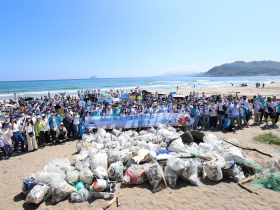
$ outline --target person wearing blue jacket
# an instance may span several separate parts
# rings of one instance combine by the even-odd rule
[[[120,116],[121,110],[116,106],[113,111],[113,116]]]

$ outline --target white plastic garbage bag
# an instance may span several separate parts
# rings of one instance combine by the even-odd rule
[[[72,170],[74,171],[67,171],[66,176],[66,181],[70,184],[72,185],[76,183],[80,180],[80,172],[76,170]]]
[[[107,142],[105,147],[109,149],[110,150],[120,150],[120,145],[118,141],[109,141]]]
[[[75,169],[80,171],[81,169],[86,167],[89,168],[90,166],[90,158],[86,158],[84,161],[80,161],[76,162],[75,167]]]
[[[245,158],[242,153],[240,149],[234,146],[229,146],[225,148],[224,148],[222,152],[224,158],[228,158],[233,156],[235,159],[236,163],[244,164],[245,162]]]
[[[80,180],[87,184],[92,184],[93,182],[93,175],[92,171],[88,168],[82,168],[80,172]]]
[[[105,168],[103,167],[97,167],[97,168],[93,170],[93,177],[97,179],[104,179],[109,180],[109,177]]]
[[[215,135],[211,134],[206,134],[203,138],[204,143],[211,145],[212,145],[214,151],[221,152],[222,150],[221,144],[217,137]]]
[[[169,145],[168,150],[170,152],[178,152],[176,153],[183,152],[185,149],[185,147],[183,143],[181,138],[179,138],[175,140]]]
[[[43,172],[49,172],[60,173],[64,173],[61,169],[53,164],[53,163],[50,162],[44,167]]]
[[[221,168],[218,163],[213,160],[209,161],[208,161],[204,163],[204,168],[207,175],[207,176],[210,180],[217,181],[221,180],[223,177],[222,171]]]
[[[76,192],[77,190],[77,189],[68,184],[65,180],[63,180],[58,182],[57,182],[53,184],[52,189],[52,196],[51,203],[54,204],[55,204],[67,198],[72,192]]]
[[[199,143],[199,148],[205,150],[211,150],[212,151],[213,150],[213,146],[209,144],[204,143],[200,142],[202,143]]]
[[[145,141],[138,141],[138,142],[137,146],[141,149],[144,149],[147,144]]]
[[[92,171],[98,167],[99,166],[104,167],[107,171],[108,167],[108,158],[106,153],[98,153],[96,154],[92,157],[91,168]]]
[[[177,158],[172,157],[168,158],[166,163],[167,165],[168,166],[174,171],[178,174],[180,174],[185,168],[185,163],[182,159],[178,158]]]
[[[158,149],[158,145],[157,144],[150,143],[146,144],[147,145],[143,148],[151,151],[156,151],[154,150]]]
[[[58,167],[63,171],[66,173],[68,170],[72,170],[71,164],[69,160],[66,158],[59,159],[55,158],[51,160],[51,164],[52,163]]]
[[[111,151],[109,149],[108,156],[108,161],[109,165],[110,165],[115,162],[119,161],[121,157],[120,156],[120,151],[113,151],[115,150]]]
[[[220,167],[223,168],[227,165],[226,164],[224,157],[219,153],[217,151],[203,150],[200,149],[199,151],[202,156],[210,158],[219,164]]]
[[[180,173],[180,176],[183,180],[188,181],[192,184],[198,186],[199,184],[197,169],[197,164],[196,166],[195,162],[191,159],[183,161],[185,162],[185,166],[184,170]]]
[[[156,162],[154,163],[148,163],[144,165],[145,173],[151,186],[152,186],[153,190],[155,190],[161,181],[162,180],[164,180],[165,184],[167,185],[165,180],[164,173],[160,165]]]
[[[26,203],[31,203],[38,204],[46,200],[51,197],[51,188],[45,184],[41,183],[39,183],[35,186],[34,186],[27,196],[25,200]]]
[[[43,183],[47,184],[63,180],[65,179],[66,175],[65,173],[61,173],[47,172],[36,172],[38,173],[34,173],[29,176],[32,177],[36,180],[37,183]]]
[[[122,162],[126,162],[130,160],[134,157],[132,153],[133,152],[129,152],[125,154],[123,154],[120,158],[120,159]]]
[[[167,165],[165,168],[164,173],[165,178],[168,184],[173,188],[175,188],[175,186],[177,182],[178,178],[178,174]]]
[[[69,198],[70,202],[76,203],[77,202],[82,202],[86,201],[91,198],[90,192],[85,188],[84,188],[80,189],[80,190],[76,192],[72,192]]]

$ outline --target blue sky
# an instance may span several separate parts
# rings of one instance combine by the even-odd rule
[[[0,63],[1,81],[41,79],[64,79],[87,78],[93,75],[100,77],[139,77],[160,75],[166,72],[197,72],[206,71],[215,66],[236,61],[272,60],[280,62],[280,12],[280,0],[261,1],[255,0],[238,0],[234,1],[216,0],[195,1],[179,0],[141,0],[137,1],[127,0],[84,0],[80,1],[64,0],[13,0],[11,1],[1,1],[0,12]]]

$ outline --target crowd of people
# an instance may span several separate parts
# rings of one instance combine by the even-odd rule
[[[72,135],[74,140],[82,136],[83,132],[86,132],[85,119],[86,116],[126,116],[140,114],[179,113],[188,113],[188,117],[184,119],[184,124],[195,129],[212,129],[217,128],[231,130],[237,125],[240,128],[244,126],[249,128],[249,121],[254,114],[254,124],[261,124],[265,118],[266,127],[268,124],[268,118],[271,118],[273,128],[277,128],[277,124],[280,112],[280,102],[275,95],[271,97],[264,97],[257,95],[250,99],[245,96],[240,97],[231,95],[217,95],[207,96],[203,93],[190,92],[187,96],[159,93],[157,92],[153,94],[144,90],[132,90],[128,92],[112,89],[106,93],[100,93],[100,90],[78,90],[78,96],[66,96],[64,92],[52,97],[48,94],[39,98],[24,98],[20,97],[14,100],[4,100],[0,105],[0,147],[6,160],[14,153],[19,153],[19,143],[21,147],[20,152],[36,150],[44,147],[49,144],[57,144],[68,140]],[[106,101],[106,96],[111,96],[110,100]]]

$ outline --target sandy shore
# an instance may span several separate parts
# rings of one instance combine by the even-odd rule
[[[249,193],[238,186],[235,181],[225,178],[221,181],[215,182],[200,178],[200,186],[193,186],[187,182],[178,181],[175,189],[166,188],[159,192],[153,193],[149,184],[129,186],[123,186],[119,183],[117,192],[122,192],[123,196],[122,205],[117,208],[115,202],[109,209],[125,209],[129,210],[134,209],[220,209],[279,209],[280,204],[279,193],[266,189],[258,190],[259,195]],[[0,162],[1,171],[0,180],[0,200],[1,204],[0,209],[41,209],[99,209],[107,202],[102,199],[93,199],[89,201],[77,204],[68,203],[68,200],[61,202],[54,206],[47,201],[39,205],[25,204],[24,200],[25,198],[21,192],[22,180],[27,173],[41,171],[46,164],[53,158],[68,158],[71,162],[76,153],[76,140],[55,146],[48,146],[35,152],[20,153],[6,161],[2,160]],[[252,137],[262,133],[271,131],[273,133],[279,135],[279,129],[266,130],[262,127],[254,126],[236,131],[238,132],[225,133],[223,134],[226,139],[231,138],[237,138],[242,146],[251,147],[255,148],[267,153],[271,153],[277,149],[277,146],[253,142]],[[268,158],[257,153],[245,151],[247,157],[255,160],[262,164],[266,164]],[[217,136],[222,133],[219,129],[212,131],[206,131],[206,133],[211,133]]]
[[[221,209],[279,209],[280,204],[279,193],[266,189],[258,190],[259,195],[249,193],[238,186],[235,181],[225,178],[221,181],[215,182],[200,178],[200,186],[193,186],[187,182],[179,180],[175,189],[166,188],[157,193],[153,193],[147,181],[144,185],[124,186],[119,183],[117,192],[122,192],[123,196],[122,205],[118,209],[115,203],[111,205],[109,209],[116,209],[120,210],[125,209],[129,210],[134,209],[153,209]],[[1,189],[0,194],[0,209],[55,209],[59,210],[64,209],[100,209],[107,201],[100,199],[92,199],[86,202],[73,204],[68,202],[68,200],[61,202],[54,206],[50,204],[49,200],[39,205],[25,204],[25,198],[21,192],[22,180],[26,174],[43,170],[43,167],[53,158],[68,158],[71,162],[76,153],[76,144],[77,140],[67,142],[63,144],[54,146],[48,146],[35,152],[19,153],[14,156],[9,160],[0,160],[0,185]],[[231,138],[237,138],[242,146],[255,148],[267,153],[271,153],[277,149],[277,146],[259,143],[252,140],[253,137],[265,132],[271,132],[279,136],[279,129],[264,128],[263,124],[260,126],[253,126],[232,132],[223,134],[226,139]],[[275,94],[280,97],[280,92],[279,83],[267,84],[264,89],[261,88],[257,89],[253,86],[243,87],[232,87],[180,89],[178,92],[183,95],[193,91],[201,93],[203,91],[208,95],[218,93],[227,94],[233,91],[241,92],[240,95],[245,95],[252,96],[258,93],[268,96]],[[246,157],[256,160],[262,165],[269,161],[267,157],[254,152],[245,151]],[[217,136],[222,133],[220,130],[209,131],[205,133],[211,133]],[[172,90],[165,90],[166,94]],[[254,123],[250,120],[250,124]]]
[[[190,88],[180,89],[180,86],[178,91],[175,89],[161,90],[157,92],[162,92],[163,92],[167,94],[173,91],[174,91],[181,95],[187,95],[191,92],[194,92],[199,93],[200,97],[202,94],[202,92],[204,92],[206,96],[214,95],[216,94],[227,95],[231,95],[229,94],[235,95],[237,91],[238,93],[239,91],[238,96],[242,96],[245,95],[251,98],[255,95],[260,94],[267,97],[269,96],[276,95],[278,99],[279,96],[280,98],[280,84],[279,82],[277,83],[272,83],[266,84],[264,88],[256,88],[255,85],[248,85],[247,87],[235,86],[215,87],[204,87]],[[151,92],[155,92],[157,91],[151,91]]]

